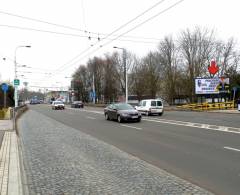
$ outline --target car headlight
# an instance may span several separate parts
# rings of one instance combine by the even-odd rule
[[[125,117],[130,116],[128,114],[124,113],[122,113],[121,116]]]

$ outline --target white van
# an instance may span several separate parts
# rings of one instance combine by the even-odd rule
[[[137,110],[143,114],[147,115],[148,116],[152,114],[157,114],[161,116],[162,115],[164,111],[163,107],[163,103],[162,100],[158,99],[147,99],[140,101],[139,105],[135,107],[136,109]]]

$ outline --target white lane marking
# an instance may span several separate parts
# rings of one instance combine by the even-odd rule
[[[207,124],[195,123],[180,121],[171,120],[161,119],[150,119],[144,118],[141,120],[147,121],[160,123],[164,123],[176,125],[192,127],[206,129],[212,130],[225,132],[229,132],[233,133],[240,134],[240,128],[231,127],[221,126],[211,125]]]
[[[96,118],[88,116],[85,118],[90,119],[96,119]]]
[[[142,128],[135,127],[133,126],[125,125],[121,125],[121,126],[135,129],[140,130],[142,130]]]
[[[175,125],[186,126],[197,128],[207,129],[212,130],[224,132],[228,132],[233,133],[240,134],[240,128],[232,127],[222,126],[210,125],[208,124],[194,123],[183,121],[172,120],[162,119],[153,119],[145,117],[141,119],[143,120],[152,122],[163,123],[171,124]],[[98,111],[91,111],[83,109],[79,110],[82,111],[94,113],[99,114],[103,114],[103,110],[102,112]],[[75,110],[76,109],[70,108],[67,109],[71,109]],[[214,126],[216,127],[213,127]]]
[[[228,146],[224,147],[224,149],[226,149],[235,151],[240,152],[240,149],[233,148],[231,147],[226,147]]]
[[[89,112],[91,113],[102,114],[105,112],[101,111],[103,112],[97,111],[92,111],[84,109],[79,109],[71,108],[67,108],[67,109],[79,111]]]

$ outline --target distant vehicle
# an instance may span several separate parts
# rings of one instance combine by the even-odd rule
[[[147,115],[148,116],[153,114],[157,114],[161,116],[162,115],[164,111],[163,107],[163,103],[162,100],[158,99],[147,99],[140,101],[140,102],[138,106],[135,106],[136,110],[137,110],[143,114]]]
[[[30,102],[30,104],[39,104],[39,101],[36,99],[31,99]]]
[[[65,109],[65,106],[63,102],[61,101],[53,101],[52,104],[52,109],[55,110],[59,110],[57,109],[61,110]]]
[[[71,104],[71,108],[83,108],[84,106],[83,102],[81,101],[75,101]]]
[[[135,121],[140,122],[141,120],[141,113],[134,109],[130,104],[124,103],[119,103],[115,104],[111,104],[105,108],[104,109],[104,115],[106,120],[116,120],[120,123],[124,121]]]

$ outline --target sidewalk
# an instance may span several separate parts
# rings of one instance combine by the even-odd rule
[[[0,135],[3,139],[0,139],[0,147],[1,145],[0,152],[0,194],[3,195],[21,195],[23,194],[22,189],[22,185],[20,168],[19,157],[18,144],[16,132],[13,129],[13,124],[12,120],[0,120]]]

